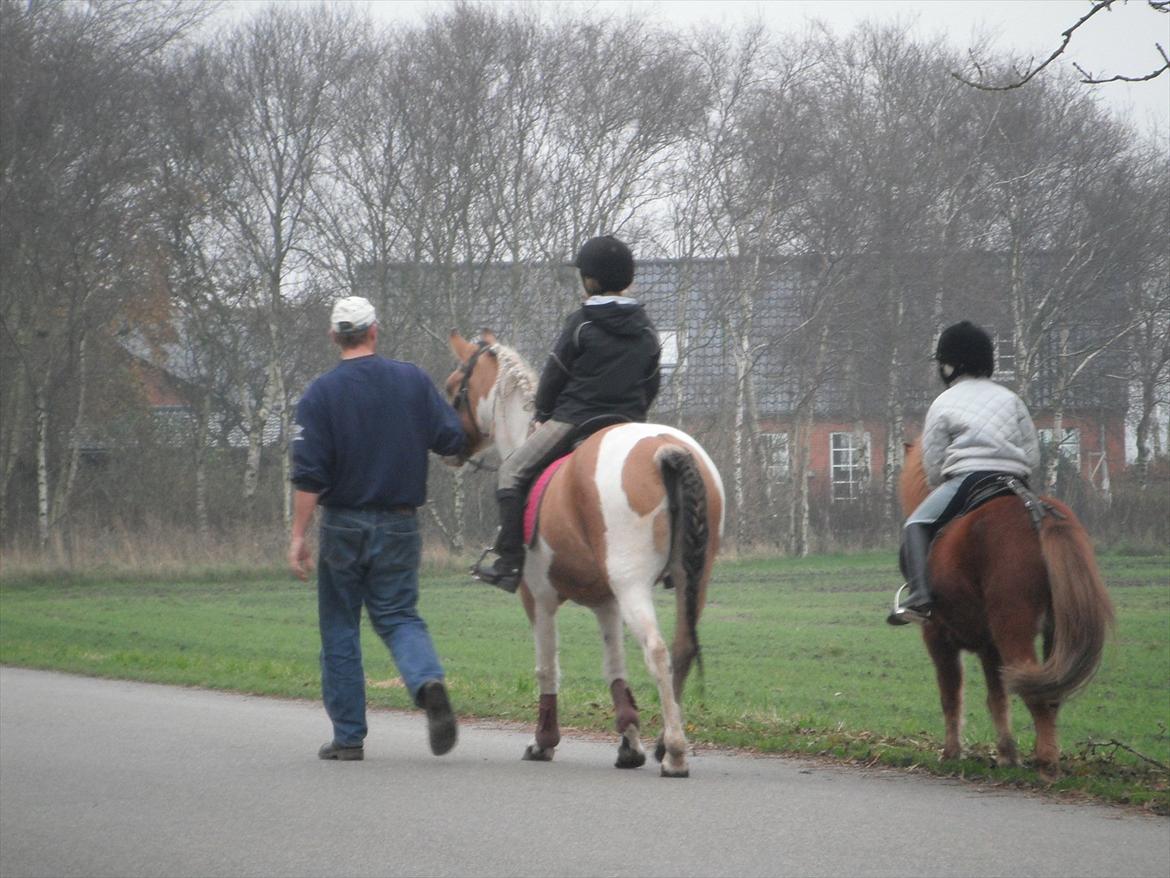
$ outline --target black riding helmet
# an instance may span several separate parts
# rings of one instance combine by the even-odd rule
[[[593,277],[600,286],[599,292],[620,292],[630,286],[634,277],[634,260],[632,252],[627,245],[610,235],[591,238],[585,242],[578,252],[574,264],[582,276]]]
[[[962,321],[945,328],[939,337],[935,358],[938,362],[940,375],[948,386],[962,374],[990,378],[994,371],[994,347],[991,338],[983,329],[968,321]]]

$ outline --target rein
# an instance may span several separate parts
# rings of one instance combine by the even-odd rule
[[[469,384],[472,373],[479,358],[491,345],[481,339],[476,342],[477,348],[465,363],[460,364],[459,371],[462,377],[452,405],[457,412],[462,408],[466,408],[469,415],[473,414],[470,409],[469,398]]]
[[[1043,519],[1047,514],[1062,520],[1066,517],[1062,512],[1031,491],[1023,481],[1015,477],[1009,476],[1004,480],[1004,484],[1022,500],[1030,516],[1034,529],[1039,533]]]

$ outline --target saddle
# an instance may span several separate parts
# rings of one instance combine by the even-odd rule
[[[554,475],[573,453],[570,452],[556,459],[544,469],[534,482],[527,495],[524,509],[523,526],[524,542],[526,546],[533,547],[538,531],[539,510],[545,492]]]
[[[1004,473],[974,473],[966,477],[950,503],[936,523],[936,531],[949,521],[970,513],[991,500],[1005,495],[1014,495],[1020,498],[1029,514],[1034,528],[1038,531],[1045,514],[1063,518],[1064,514],[1034,493],[1022,478]]]

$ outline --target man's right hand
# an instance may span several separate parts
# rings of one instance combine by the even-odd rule
[[[294,536],[291,541],[288,553],[288,562],[290,571],[298,578],[303,581],[307,581],[308,573],[313,569],[313,561],[307,545],[303,537]]]
[[[302,581],[307,580],[309,572],[314,565],[304,536],[308,529],[317,505],[318,495],[298,488],[294,493],[292,526],[290,530],[290,545],[288,553],[288,565],[291,572]]]

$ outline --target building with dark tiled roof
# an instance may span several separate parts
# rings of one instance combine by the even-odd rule
[[[772,479],[783,480],[790,470],[795,415],[801,399],[811,393],[813,419],[807,447],[813,494],[831,502],[858,499],[884,471],[889,424],[901,424],[899,443],[915,436],[930,400],[941,390],[931,358],[937,327],[966,318],[985,326],[997,339],[997,380],[1017,385],[1004,256],[977,252],[937,261],[924,254],[911,254],[883,277],[874,258],[861,256],[831,264],[817,258],[639,261],[631,294],[643,301],[662,337],[664,382],[652,416],[692,431],[712,452],[728,479],[737,395],[737,352],[750,315],[744,360],[750,379],[750,405],[759,428],[754,441]],[[404,265],[387,272],[390,297],[417,296],[431,305],[447,296],[458,327],[466,333],[487,325],[539,370],[564,316],[579,303],[580,287],[575,271],[566,265],[499,263],[448,270]],[[1069,386],[1063,409],[1063,457],[1084,479],[1100,487],[1124,466],[1125,350],[1118,344],[1092,359]],[[1071,350],[1087,349],[1114,334],[1126,311],[1120,297],[1107,290],[1080,305],[1066,327]],[[1053,336],[1027,393],[1041,435],[1053,432]],[[821,328],[825,347],[819,365],[809,359]],[[1028,282],[1047,283],[1041,259]],[[893,292],[901,295],[902,311],[892,314]]]

